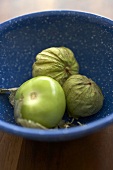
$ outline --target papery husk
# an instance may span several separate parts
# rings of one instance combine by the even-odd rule
[[[33,128],[44,129],[46,130],[49,129],[44,126],[38,123],[33,121],[20,118],[17,118],[16,121],[17,123],[24,127],[31,128]]]
[[[0,94],[7,94],[8,92],[9,96],[9,101],[12,106],[14,106],[14,99],[16,92],[18,89],[17,87],[13,88],[6,88],[8,89],[4,88],[0,88]]]
[[[63,86],[64,91],[65,93],[67,105],[68,113],[71,116],[75,118],[80,117],[84,117],[89,116],[95,114],[102,108],[103,104],[103,102],[104,98],[101,90],[99,87],[93,80],[89,79],[85,76],[79,74],[77,75],[73,75],[67,79]]]
[[[32,68],[32,73],[33,77],[40,76],[47,76],[51,77],[56,80],[62,85],[66,81],[68,77],[79,72],[79,65],[75,57],[74,58],[74,54],[69,48],[63,47],[52,47],[47,49],[46,49],[41,52],[36,56],[36,60],[33,65]]]

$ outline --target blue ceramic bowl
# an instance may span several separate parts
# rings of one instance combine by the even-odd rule
[[[86,135],[106,126],[107,125],[113,122],[113,21],[99,16],[87,13],[74,11],[46,11],[27,15],[16,18],[8,21],[0,25],[0,87],[5,88],[18,87],[25,81],[32,77],[31,76],[32,65],[35,60],[35,57],[37,53],[46,48],[54,46],[64,46],[70,48],[74,53],[80,65],[80,73],[84,74],[95,81],[101,88],[103,92],[105,100],[104,101],[104,105],[100,112],[92,116],[78,120],[85,125],[81,126],[77,126],[66,129],[39,130],[35,129],[25,128],[18,126],[15,122],[13,114],[13,109],[9,102],[7,94],[0,95],[0,129],[7,132],[18,135],[28,138],[43,141],[56,141],[67,140],[77,138]]]

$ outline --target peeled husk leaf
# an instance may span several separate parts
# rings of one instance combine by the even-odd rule
[[[41,124],[38,123],[33,121],[20,118],[17,118],[16,120],[18,124],[19,124],[24,127],[33,128],[44,129],[48,129],[46,127],[41,125]]]
[[[56,80],[62,85],[64,85],[63,84],[69,76],[74,75],[72,74],[77,74],[79,71],[79,65],[77,61],[74,56],[74,54],[69,48],[63,47],[53,47],[46,49],[39,53],[36,57],[36,63],[35,61],[32,67],[32,73],[33,77],[40,76],[47,76],[51,77]]]
[[[93,81],[85,76],[79,74],[77,75],[73,75],[68,78],[64,84],[63,87],[66,97],[67,107],[69,115],[75,118],[80,117],[84,117],[92,115],[96,113],[102,108],[103,104],[103,102],[104,98],[101,90],[97,84]]]
[[[47,129],[49,129],[44,126],[40,124],[40,123],[25,119],[22,118],[21,111],[20,112],[21,108],[21,105],[23,101],[22,100],[22,99],[18,101],[15,100],[14,105],[14,113],[15,121],[22,126],[32,128]]]

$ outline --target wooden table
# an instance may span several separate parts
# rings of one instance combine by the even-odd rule
[[[113,170],[113,125],[112,125],[100,131],[86,137],[72,141],[55,143],[33,141],[25,139],[2,132],[0,132],[0,170],[70,170]],[[101,15],[108,17],[113,19],[113,1],[111,0],[53,0],[0,0],[0,22],[3,22],[11,18],[21,15],[33,12],[45,10],[60,9],[67,9],[78,10],[95,13]]]

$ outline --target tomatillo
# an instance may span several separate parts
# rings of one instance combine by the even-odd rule
[[[66,104],[65,95],[63,90],[61,86],[57,81],[52,78],[45,76],[40,76],[31,79],[22,84],[18,89],[15,96],[14,109],[14,114],[16,122],[22,125],[23,126],[35,128],[51,128],[56,127],[61,120],[65,112]]]

